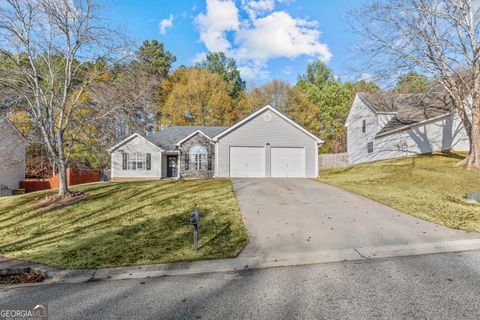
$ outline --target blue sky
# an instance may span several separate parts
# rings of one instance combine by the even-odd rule
[[[241,69],[242,75],[250,85],[259,85],[275,78],[295,83],[298,74],[305,71],[307,63],[316,59],[324,60],[342,80],[356,80],[357,76],[352,73],[351,68],[353,63],[351,50],[355,43],[355,35],[350,32],[347,22],[347,13],[356,1],[350,0],[206,0],[199,1],[185,0],[180,1],[168,0],[115,0],[107,2],[102,14],[111,24],[126,31],[132,39],[139,43],[146,39],[156,39],[164,43],[167,50],[171,51],[177,58],[175,66],[192,64],[200,59],[208,51],[223,51],[236,59]]]

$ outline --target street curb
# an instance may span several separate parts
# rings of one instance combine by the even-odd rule
[[[234,272],[242,270],[305,265],[337,262],[342,261],[369,260],[396,257],[467,251],[480,250],[480,239],[467,239],[465,240],[458,240],[427,243],[356,248],[336,250],[328,250],[305,253],[289,253],[275,256],[253,257],[239,257],[231,259],[226,259],[181,263],[161,264],[95,269],[62,270],[58,269],[48,271],[49,279],[41,283],[31,284],[32,285],[39,285],[69,283],[82,283],[92,281],[139,279],[169,276],[188,275],[223,272]]]

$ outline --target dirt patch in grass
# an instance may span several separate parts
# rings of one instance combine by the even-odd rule
[[[85,197],[85,192],[74,192],[67,195],[48,195],[44,197],[35,200],[35,206],[38,212],[46,212],[66,207],[81,200]]]

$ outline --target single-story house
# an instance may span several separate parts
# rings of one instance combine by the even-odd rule
[[[27,145],[27,142],[14,125],[7,118],[0,118],[0,196],[11,195],[13,190],[19,189],[19,184],[25,177],[25,149]]]
[[[318,177],[318,147],[323,141],[272,107],[267,105],[230,127],[204,126],[173,126],[153,134],[145,136],[135,133],[108,150],[111,155],[111,179],[150,178],[156,179],[169,178],[248,177]]]
[[[447,95],[440,93],[401,94],[381,92],[383,93],[357,93],[354,100],[345,125],[347,129],[347,151],[349,164],[353,164],[388,159],[397,157],[430,153],[434,152],[454,150],[459,151],[469,151],[470,145],[468,136],[461,120],[457,113],[453,111],[453,107]]]

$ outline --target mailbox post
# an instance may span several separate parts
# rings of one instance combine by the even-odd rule
[[[194,249],[196,253],[198,249],[199,224],[200,220],[200,213],[196,206],[195,206],[193,211],[192,212],[189,217],[190,224],[192,224],[194,228],[193,238],[194,242]]]

